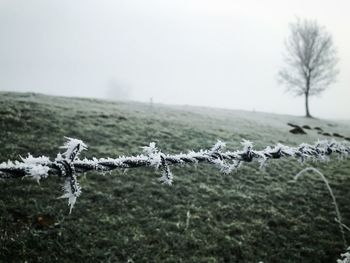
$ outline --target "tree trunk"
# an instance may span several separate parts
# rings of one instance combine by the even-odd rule
[[[313,117],[310,115],[309,108],[309,102],[308,104],[309,95],[307,91],[305,94],[305,103],[306,113],[306,117],[311,118]]]

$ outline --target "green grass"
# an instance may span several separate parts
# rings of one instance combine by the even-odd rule
[[[210,165],[171,167],[176,179],[171,187],[159,184],[159,173],[150,168],[140,168],[103,175],[91,172],[79,178],[83,192],[70,215],[66,200],[56,198],[62,195],[61,187],[63,182],[57,178],[42,180],[40,185],[30,179],[0,181],[0,262],[128,262],[225,262],[334,262],[343,249],[340,231],[334,220],[335,214],[331,199],[323,183],[315,176],[307,176],[296,183],[290,181],[303,167],[297,160],[278,160],[269,162],[265,169],[259,170],[257,163],[246,165],[233,174],[224,175]],[[26,93],[0,93],[0,162],[25,156],[29,152],[34,155],[48,155],[54,159],[66,136],[82,139],[90,147],[82,156],[110,157],[140,153],[141,147],[154,140],[164,152],[172,153],[210,147],[219,139],[228,142],[228,148],[239,148],[241,139],[251,139],[258,148],[279,142],[290,145],[296,145],[302,142],[313,142],[322,137],[313,130],[307,130],[308,135],[291,135],[287,122],[320,127],[327,131],[350,136],[350,122],[337,122],[271,114],[192,107],[153,105],[131,102],[116,102],[88,99],[55,97]],[[350,199],[349,160],[339,161],[335,158],[327,163],[310,163],[327,176],[338,202],[344,223],[350,225]]]

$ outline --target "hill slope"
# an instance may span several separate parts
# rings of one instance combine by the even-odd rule
[[[343,249],[340,232],[334,221],[335,213],[330,197],[323,183],[313,174],[296,183],[289,181],[304,167],[296,160],[280,161],[270,161],[266,169],[260,170],[257,163],[246,165],[233,174],[223,175],[216,169],[208,165],[199,165],[195,167],[174,167],[175,182],[171,187],[161,185],[157,179],[160,174],[152,169],[137,168],[127,172],[117,171],[105,176],[91,172],[80,178],[83,193],[70,216],[66,201],[56,198],[62,194],[60,180],[54,178],[43,180],[40,185],[30,180],[2,181],[0,196],[0,262],[66,262],[75,261],[94,262],[98,261],[111,262],[198,262],[333,262]],[[288,132],[291,128],[286,123],[319,127],[328,132],[350,136],[350,124],[346,122],[322,121],[282,115],[192,107],[181,107],[72,98],[55,97],[26,93],[0,93],[0,162],[24,156],[28,153],[55,157],[66,136],[80,138],[90,147],[83,155],[87,157],[110,157],[140,153],[140,147],[154,140],[164,152],[173,153],[194,149],[208,148],[219,139],[228,142],[228,149],[240,148],[242,138],[255,142],[256,149],[280,142],[289,145],[296,145],[302,142],[312,143],[319,138],[328,138],[318,134],[316,130],[306,130],[307,135],[294,135]],[[346,225],[350,225],[349,160],[310,164],[320,169],[328,178],[338,201]]]

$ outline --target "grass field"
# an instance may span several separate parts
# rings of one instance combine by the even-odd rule
[[[55,178],[43,179],[40,185],[29,179],[0,181],[0,262],[260,262],[333,262],[344,249],[338,225],[334,222],[335,214],[331,199],[322,181],[313,174],[308,175],[296,183],[290,180],[306,165],[314,166],[324,173],[329,180],[339,204],[344,223],[350,226],[350,161],[333,158],[330,162],[301,164],[296,160],[278,160],[269,162],[266,168],[260,171],[258,163],[247,164],[231,175],[222,175],[215,167],[204,165],[171,168],[175,177],[173,186],[161,185],[158,179],[160,173],[150,168],[139,168],[102,175],[91,171],[79,179],[83,192],[70,215],[66,200],[56,198],[62,194],[62,180]],[[66,136],[82,139],[90,148],[81,155],[88,157],[112,157],[140,153],[141,147],[154,140],[163,152],[172,153],[210,147],[219,139],[226,141],[229,149],[240,148],[242,139],[252,140],[258,149],[278,142],[295,146],[302,142],[313,143],[316,139],[330,138],[318,134],[316,130],[306,130],[307,135],[292,135],[287,122],[321,128],[325,131],[350,136],[350,122],[309,119],[284,115],[194,107],[154,105],[131,102],[115,102],[89,99],[54,97],[28,93],[0,93],[0,162],[18,158],[27,154],[56,156]],[[350,243],[350,232],[345,235]]]

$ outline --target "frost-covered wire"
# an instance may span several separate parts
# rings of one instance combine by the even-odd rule
[[[350,247],[348,247],[346,252],[341,254],[341,258],[339,259],[337,259],[337,263],[350,263]]]
[[[77,159],[80,152],[87,149],[87,146],[80,140],[72,138],[66,137],[67,141],[61,148],[66,150],[61,156],[60,154],[56,157],[55,161],[61,170],[62,174],[66,177],[65,182],[63,188],[64,194],[58,198],[68,198],[68,204],[70,207],[70,214],[72,210],[77,199],[81,193],[81,188],[79,184],[76,176],[74,164],[73,162]]]
[[[282,144],[278,144],[274,146],[269,146],[262,150],[254,150],[252,142],[244,140],[242,143],[242,149],[233,151],[224,151],[225,143],[218,141],[211,149],[195,151],[191,151],[187,153],[172,154],[166,154],[162,152],[156,147],[155,143],[150,143],[150,145],[143,148],[143,152],[135,156],[121,156],[117,158],[105,158],[79,159],[79,154],[88,147],[80,140],[67,137],[67,141],[64,145],[65,152],[57,155],[56,159],[52,160],[45,156],[35,157],[29,155],[19,161],[11,161],[0,163],[0,179],[4,179],[30,177],[38,181],[49,176],[57,176],[65,178],[65,182],[63,187],[64,193],[61,197],[67,199],[72,210],[77,198],[81,193],[81,188],[77,179],[77,175],[90,171],[105,172],[120,168],[151,167],[161,170],[162,175],[160,179],[164,184],[171,185],[174,179],[170,169],[170,165],[181,165],[188,164],[207,163],[215,165],[224,173],[229,173],[237,169],[244,163],[256,160],[263,166],[270,159],[280,159],[290,157],[299,159],[300,161],[311,160],[327,160],[331,154],[336,154],[341,158],[349,156],[350,152],[350,146],[348,142],[326,141],[317,141],[314,145],[303,143],[296,147],[286,146]]]

